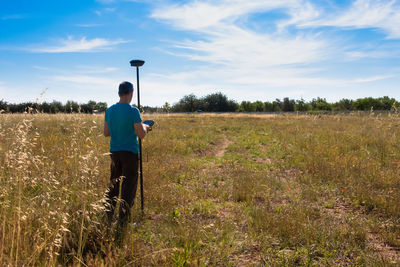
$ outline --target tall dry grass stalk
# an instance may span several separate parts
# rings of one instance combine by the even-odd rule
[[[104,205],[102,203],[103,194],[98,187],[99,165],[99,157],[95,150],[96,145],[91,138],[97,134],[97,121],[85,121],[82,116],[76,115],[68,116],[58,115],[56,120],[64,125],[59,125],[54,123],[55,116],[39,114],[35,115],[6,115],[1,120],[1,138],[4,155],[1,171],[1,190],[0,194],[2,227],[1,228],[1,253],[0,264],[27,265],[42,263],[53,265],[60,260],[60,252],[64,260],[68,260],[71,252],[77,251],[78,259],[82,260],[82,252],[85,240],[92,228],[98,227]],[[67,139],[62,136],[57,136],[56,132],[39,132],[39,127],[52,128],[60,128],[69,134]]]

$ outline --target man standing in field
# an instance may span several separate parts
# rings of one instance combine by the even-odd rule
[[[151,129],[150,126],[143,123],[138,109],[129,105],[132,100],[134,87],[131,83],[126,81],[119,84],[119,93],[120,101],[107,109],[105,114],[104,131],[104,136],[111,136],[110,144],[111,162],[111,177],[110,175],[111,184],[106,194],[107,201],[110,205],[110,209],[108,212],[108,216],[111,221],[116,206],[119,195],[121,199],[119,211],[118,210],[120,222],[125,222],[129,220],[130,216],[130,210],[134,202],[136,194],[138,178],[138,174],[139,146],[137,136],[142,140]]]

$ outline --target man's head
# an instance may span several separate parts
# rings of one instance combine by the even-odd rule
[[[133,92],[134,89],[132,83],[126,81],[119,83],[119,95],[121,96],[126,95],[132,92]]]
[[[119,83],[119,89],[118,93],[120,97],[121,100],[123,100],[123,102],[127,102],[130,103],[132,99],[133,93],[134,88],[133,87],[132,83],[126,81]]]

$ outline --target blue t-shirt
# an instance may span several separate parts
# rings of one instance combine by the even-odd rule
[[[110,145],[110,152],[119,151],[129,151],[137,154],[139,153],[139,149],[137,136],[133,125],[142,121],[139,110],[127,103],[116,103],[107,109],[105,113],[105,121],[107,122],[109,130],[111,136]]]

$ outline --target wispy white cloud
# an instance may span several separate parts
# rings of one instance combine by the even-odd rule
[[[92,74],[99,74],[112,73],[117,71],[118,69],[119,68],[111,67],[107,67],[89,66],[84,65],[80,66],[77,66],[79,73]]]
[[[81,75],[56,75],[58,76],[53,76],[50,78],[56,81],[68,82],[78,84],[100,85],[102,85],[102,87],[108,86],[113,87],[115,87],[115,80],[110,78],[108,78],[101,76]]]
[[[313,18],[319,14],[312,5],[301,0],[265,1],[222,0],[218,1],[195,1],[182,5],[163,6],[156,9],[151,16],[183,30],[198,32],[200,36],[198,40],[186,40],[176,43],[174,47],[177,53],[192,60],[200,61],[204,64],[210,66],[210,69],[198,69],[189,73],[181,73],[174,77],[185,82],[190,89],[195,83],[200,83],[204,88],[208,86],[204,81],[212,81],[212,88],[224,87],[241,88],[248,86],[255,88],[261,88],[287,86],[311,85],[333,83],[329,80],[304,77],[313,71],[309,64],[325,60],[331,56],[333,42],[322,38],[318,34],[309,34],[303,33],[292,35],[282,31],[283,23],[277,32],[258,32],[245,27],[242,23],[238,23],[241,19],[253,13],[265,12],[280,9],[295,13],[294,9],[302,10],[298,17],[292,16],[289,21],[296,21],[306,17]]]
[[[317,7],[310,2],[304,1],[300,2],[299,4],[299,2],[295,5],[287,6],[287,10],[286,11],[289,16],[289,19],[279,21],[277,24],[279,31],[281,31],[285,30],[287,26],[293,25],[297,25],[308,21],[312,21],[316,19],[320,18],[323,13],[322,9]]]
[[[86,65],[78,65],[80,66],[76,66],[73,70],[68,71],[69,75],[66,76],[70,76],[71,73],[75,73],[71,76],[75,76],[76,73],[83,74],[109,74],[117,71],[118,69],[119,68],[111,67],[94,66]],[[66,70],[62,69],[56,69],[58,68],[44,66],[34,65],[33,68],[37,70],[45,71],[47,73],[55,73],[62,74],[62,76],[65,76]]]
[[[400,51],[395,50],[391,50],[391,49],[387,47],[383,47],[383,48],[370,49],[366,49],[363,51],[354,51],[352,50],[345,52],[345,56],[346,56],[348,60],[357,60],[369,58],[373,59],[392,58],[399,58],[400,56]]]
[[[283,34],[279,35],[272,33],[258,33],[234,24],[241,16],[281,8],[296,6],[301,7],[302,0],[267,1],[249,1],[237,0],[233,1],[221,0],[222,1],[204,2],[196,1],[180,6],[176,5],[160,7],[153,12],[151,16],[184,30],[197,31],[203,34],[201,40],[187,40],[176,44],[176,48],[185,49],[191,52],[181,54],[192,59],[226,65],[234,64],[235,66],[242,65],[258,67],[285,64],[308,63],[323,58],[329,44],[316,35],[302,35],[292,36]],[[306,5],[308,9],[312,9],[310,5]]]
[[[374,76],[363,78],[359,78],[354,80],[354,83],[368,83],[383,80],[395,77],[395,75],[384,75],[380,76]]]
[[[195,30],[200,31],[208,28],[217,26],[221,23],[231,24],[231,23],[240,17],[252,13],[257,13],[274,9],[283,8],[289,8],[292,6],[300,6],[302,1],[300,0],[283,0],[279,1],[271,0],[255,0],[251,1],[237,0],[218,0],[216,1],[193,1],[186,4],[180,5],[175,4],[171,5],[161,5],[152,12],[151,17],[167,22],[178,28],[189,30]]]
[[[33,69],[44,71],[52,71],[55,69],[48,67],[43,66],[35,65],[31,67],[35,68]]]
[[[273,88],[312,88],[327,88],[344,87],[356,84],[369,83],[391,78],[392,76],[378,74],[360,78],[323,77],[319,74],[327,70],[329,62],[340,62],[353,61],[363,58],[380,58],[389,56],[394,53],[381,51],[376,48],[346,45],[346,41],[337,36],[324,34],[320,26],[333,26],[345,28],[362,28],[377,27],[383,29],[393,38],[400,29],[398,2],[394,0],[388,1],[356,0],[348,8],[342,8],[330,15],[326,6],[307,0],[284,0],[280,1],[266,0],[216,0],[214,1],[190,1],[183,4],[161,5],[152,10],[151,17],[181,30],[196,33],[198,37],[175,42],[169,54],[182,56],[194,61],[201,61],[200,67],[189,72],[176,73],[163,78],[169,82],[178,81],[190,88],[207,88],[212,91],[218,88],[236,88],[240,90],[251,87],[253,91],[273,90]],[[281,13],[283,18],[267,21],[276,28],[267,32],[247,27],[246,23],[252,14],[259,14],[275,11]],[[296,31],[291,31],[289,26],[295,26]],[[306,28],[314,28],[308,32]],[[159,77],[161,87],[162,78]]]
[[[400,2],[396,0],[355,0],[348,10],[342,10],[329,15],[328,13],[321,17],[314,19],[304,19],[296,22],[299,27],[320,26],[328,26],[348,28],[370,28],[379,29],[386,33],[388,38],[395,39],[400,39]]]
[[[104,8],[100,10],[94,10],[94,13],[99,16],[101,16],[108,13],[112,13],[116,11],[118,9],[114,7],[113,8],[109,7],[106,8]]]
[[[201,34],[198,40],[187,40],[177,43],[174,48],[186,49],[187,53],[181,50],[181,55],[194,60],[224,64],[228,61],[252,60],[252,65],[260,66],[256,62],[264,62],[264,65],[310,63],[324,60],[329,56],[335,56],[348,57],[352,59],[367,55],[371,57],[384,56],[383,51],[363,51],[362,47],[358,47],[356,51],[346,51],[346,47],[339,46],[340,41],[336,41],[331,38],[322,37],[319,32],[312,34],[301,33],[291,34],[285,32],[286,27],[294,25],[300,28],[309,27],[329,26],[363,28],[375,27],[385,29],[391,38],[400,35],[400,8],[396,0],[387,1],[357,0],[346,10],[341,9],[340,13],[331,15],[325,10],[306,0],[284,0],[280,1],[264,0],[255,1],[235,0],[221,0],[217,1],[193,1],[179,5],[161,5],[152,12],[151,17],[162,21],[182,30],[197,32]],[[282,19],[276,22],[271,21],[271,25],[276,23],[277,32],[261,33],[252,31],[236,22],[241,18],[254,13],[261,13],[280,9],[289,16],[289,19]]]
[[[324,59],[328,56],[326,47],[329,47],[329,43],[315,36],[280,37],[268,35],[263,35],[233,27],[227,27],[225,33],[221,32],[219,36],[212,36],[207,38],[207,40],[187,41],[175,45],[176,48],[190,50],[190,53],[183,53],[181,54],[191,59],[214,64],[220,64],[231,68],[241,66],[248,68],[256,68],[269,67],[278,65],[297,64],[306,64]]]
[[[68,37],[68,39],[59,41],[60,44],[57,46],[49,46],[33,48],[31,47],[25,49],[31,52],[40,53],[57,53],[80,52],[95,52],[110,49],[119,44],[127,43],[128,41],[120,39],[116,40],[109,40],[101,38],[96,38],[89,40],[84,37],[76,40],[72,37]]]

